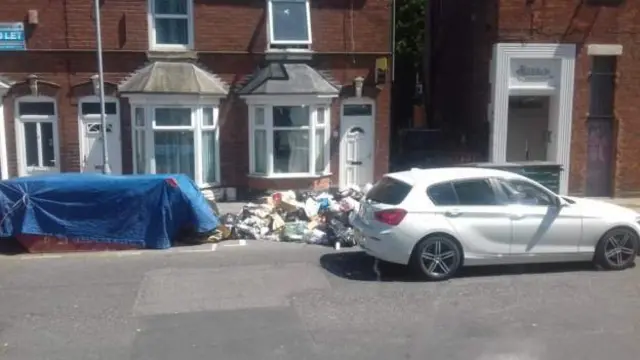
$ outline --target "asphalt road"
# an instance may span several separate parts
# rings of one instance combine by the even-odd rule
[[[358,360],[421,359],[437,360],[510,359],[637,359],[640,352],[640,269],[617,272],[592,271],[589,266],[549,266],[494,268],[465,272],[463,276],[444,283],[415,282],[400,268],[383,265],[377,275],[371,259],[357,252],[291,244],[250,242],[246,245],[178,249],[174,251],[48,256],[0,256],[0,360],[93,360],[166,360],[214,359],[235,360],[280,360],[331,359]]]

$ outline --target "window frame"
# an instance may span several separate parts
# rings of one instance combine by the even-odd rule
[[[148,8],[147,12],[149,49],[156,51],[177,51],[194,50],[195,25],[194,22],[193,0],[186,0],[187,4],[187,15],[167,14],[155,14],[155,7],[156,0],[147,0]],[[157,44],[156,24],[155,19],[187,19],[187,32],[188,44]]]
[[[268,99],[256,102],[249,101],[248,107],[249,115],[248,137],[249,149],[249,175],[254,177],[275,178],[314,178],[330,175],[331,108],[331,98],[319,98],[315,97],[306,101],[291,99],[287,100],[283,98],[277,99]],[[309,171],[300,173],[274,173],[274,159],[275,155],[273,150],[274,130],[290,130],[292,129],[307,130],[309,135]],[[298,127],[273,127],[273,108],[280,106],[310,106],[309,125]],[[256,130],[266,130],[266,165],[264,174],[256,172],[255,143],[253,139]],[[318,174],[315,170],[316,160],[316,132],[319,128],[324,130],[324,171]],[[257,108],[263,108],[265,116],[263,125],[256,125],[255,112]],[[318,124],[318,109],[324,109],[324,124]]]
[[[437,182],[429,185],[425,190],[425,194],[429,200],[435,207],[468,207],[475,206],[473,207],[482,206],[504,206],[504,194],[501,189],[498,188],[494,177],[473,177],[471,178],[455,179]],[[492,190],[496,200],[495,204],[473,205],[465,204],[461,204],[459,195],[455,187],[456,184],[469,182],[482,180],[487,182]],[[434,202],[429,193],[430,189],[435,186],[443,185],[448,183],[456,197],[456,204],[441,205]]]
[[[428,198],[434,206],[438,207],[453,206],[458,206],[460,202],[459,201],[457,193],[454,186],[454,181],[443,181],[441,182],[433,183],[426,188],[425,192]],[[431,190],[436,187],[443,186],[443,185],[447,185],[449,187],[453,194],[455,198],[455,204],[443,204],[437,203],[431,195]]]
[[[500,195],[501,195],[500,190],[496,186],[495,179],[492,177],[476,177],[472,178],[458,179],[451,181],[454,192],[455,191],[458,202],[458,207],[468,207],[475,206],[473,207],[482,206],[502,206],[504,205]],[[495,198],[495,204],[462,204],[458,191],[455,186],[456,184],[476,181],[480,181],[478,180],[486,181],[492,191]]]
[[[278,47],[282,47],[286,48],[289,46],[303,46],[310,47],[313,41],[311,23],[311,17],[310,0],[267,0],[267,24],[268,46],[269,48]],[[274,35],[273,6],[273,2],[304,2],[306,7],[307,36],[307,40],[277,40]],[[296,49],[298,50],[308,50],[306,49]]]
[[[221,180],[220,163],[220,124],[219,97],[199,97],[195,99],[191,96],[169,96],[157,95],[144,98],[130,96],[131,106],[131,150],[132,168],[134,174],[156,174],[155,150],[154,145],[155,131],[192,131],[194,135],[194,181],[199,188],[207,188],[219,185]],[[187,126],[157,126],[155,122],[155,110],[165,108],[187,108],[191,110],[191,124]],[[215,132],[215,178],[213,182],[204,182],[202,147],[203,132]],[[145,157],[143,160],[145,165],[144,171],[139,171],[137,162],[138,134],[139,130],[143,132]],[[213,125],[204,125],[203,108],[213,108]],[[143,118],[144,124],[141,126],[137,124],[136,111],[139,107],[143,109]]]
[[[33,96],[29,95],[16,98],[14,104],[14,118],[16,142],[16,152],[18,176],[28,176],[30,171],[27,163],[26,148],[26,135],[24,127],[25,123],[52,123],[54,156],[55,166],[41,166],[35,167],[41,169],[53,169],[49,172],[61,172],[60,160],[59,113],[57,102],[55,98],[46,96]],[[20,103],[41,103],[48,102],[53,104],[54,114],[46,115],[20,115]],[[41,143],[38,143],[38,151],[39,163],[41,163],[42,152]]]

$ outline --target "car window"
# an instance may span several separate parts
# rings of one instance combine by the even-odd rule
[[[499,182],[502,190],[504,191],[510,204],[512,204],[546,206],[550,206],[554,204],[554,198],[546,191],[532,183],[520,180],[500,180]]]
[[[474,206],[497,205],[498,203],[495,193],[489,179],[478,179],[476,180],[470,180],[455,182],[453,186],[458,198],[459,205]]]
[[[392,205],[398,205],[402,203],[412,188],[412,186],[402,181],[389,177],[383,177],[380,181],[375,184],[366,195],[366,198],[372,201]]]
[[[445,183],[437,184],[430,186],[427,190],[427,195],[435,205],[446,206],[457,205],[458,201],[457,196],[454,190],[452,183],[449,182]]]

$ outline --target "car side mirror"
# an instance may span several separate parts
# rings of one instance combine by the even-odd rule
[[[557,196],[556,199],[556,205],[558,208],[562,208],[563,207],[568,206],[568,202],[561,197],[559,196]]]

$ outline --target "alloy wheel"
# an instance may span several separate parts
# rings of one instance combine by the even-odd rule
[[[622,231],[611,235],[606,240],[604,248],[604,256],[610,263],[619,266],[621,266],[629,262],[630,258],[636,257],[635,249],[634,248],[632,235],[627,231]]]
[[[448,240],[440,238],[436,238],[428,245],[424,249],[421,255],[421,260],[428,275],[432,277],[441,277],[449,275],[453,268],[455,269],[458,256],[456,247]]]

